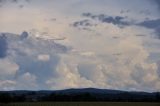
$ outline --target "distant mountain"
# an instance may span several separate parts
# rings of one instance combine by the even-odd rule
[[[71,89],[61,90],[49,91],[45,90],[39,91],[1,91],[0,94],[0,102],[23,102],[42,101],[98,101],[123,102],[160,102],[160,93],[158,92],[149,93],[147,92],[134,92],[116,90],[102,89],[89,88],[86,88],[82,89]]]

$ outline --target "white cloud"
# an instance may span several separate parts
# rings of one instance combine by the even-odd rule
[[[10,90],[14,90],[15,88],[16,82],[11,80],[0,80],[0,90],[7,90],[5,91]]]
[[[159,78],[157,71],[158,71],[156,62],[150,61],[149,57],[150,53],[146,47],[144,46],[145,38],[139,38],[136,36],[140,33],[146,34],[144,29],[140,30],[135,26],[128,28],[123,29],[123,30],[111,25],[112,26],[108,26],[108,29],[102,29],[106,26],[100,26],[99,30],[101,31],[101,35],[99,36],[91,32],[84,32],[80,31],[80,32],[77,36],[73,36],[76,32],[73,31],[70,39],[70,44],[74,45],[74,49],[69,53],[65,55],[61,55],[61,61],[58,65],[56,77],[48,80],[47,83],[51,89],[60,89],[77,87],[87,87],[108,88],[112,89],[133,90],[139,90],[154,91],[159,90],[158,86]],[[112,39],[115,35],[119,37],[119,39]],[[91,50],[93,52],[87,52]],[[113,55],[118,54],[120,55]]]
[[[18,65],[12,61],[11,61],[8,59],[0,59],[0,74],[1,78],[9,76],[14,76],[17,72],[19,69],[19,65]]]
[[[82,56],[94,56],[96,54],[93,52],[84,52],[80,53]]]
[[[65,64],[62,60],[61,62],[58,66],[56,70],[55,75],[57,77],[52,78],[47,81],[46,80],[46,84],[51,88],[49,89],[59,89],[74,88],[85,87],[83,88],[87,87],[91,87],[93,86],[93,82],[89,80],[88,80],[85,78],[80,76],[79,71],[78,73],[77,67],[73,64]],[[71,66],[68,66],[69,65]]]
[[[37,56],[37,59],[40,61],[45,61],[43,62],[48,61],[50,60],[50,55],[45,54],[41,54]]]

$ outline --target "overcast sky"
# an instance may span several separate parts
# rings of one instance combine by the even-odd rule
[[[0,59],[0,90],[20,90],[24,89],[29,90],[52,90],[72,88],[86,88],[91,87],[98,88],[143,91],[160,91],[160,13],[160,4],[159,0],[0,0]],[[20,39],[19,38],[26,34],[19,35],[24,31],[27,31],[30,35]],[[7,33],[5,38],[2,33]]]

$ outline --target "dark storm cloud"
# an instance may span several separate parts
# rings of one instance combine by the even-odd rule
[[[72,26],[81,30],[90,31],[94,31],[90,28],[96,27],[98,25],[96,23],[92,22],[90,21],[92,20],[85,19],[83,20],[77,21],[72,24]]]
[[[160,26],[160,19],[155,19],[157,20],[147,20],[140,23],[137,25],[143,26],[147,28],[154,29]]]
[[[98,20],[103,23],[110,23],[114,25],[120,26],[124,26],[122,27],[127,26],[131,25],[131,22],[125,21],[126,18],[125,17],[117,16],[108,16],[104,14],[94,15],[91,13],[83,13],[82,16],[88,17],[95,20]]]
[[[80,20],[82,21],[77,21],[73,23],[73,26],[76,27],[85,26],[85,27],[89,26],[93,26],[93,24],[88,20]]]
[[[92,31],[91,30],[90,28],[92,27],[96,27],[98,24],[102,23],[106,23],[115,25],[119,27],[120,28],[124,28],[125,26],[129,26],[135,24],[132,22],[126,21],[126,17],[116,16],[110,16],[103,14],[95,15],[91,13],[83,13],[82,16],[87,18],[88,19],[84,19],[79,21],[75,21],[72,25],[73,27],[78,28],[84,30]],[[98,21],[101,23],[97,23],[97,19]]]
[[[7,37],[6,38],[5,34],[0,34],[0,58],[2,58],[6,57],[7,53],[8,46],[7,43],[7,39],[6,41]]]
[[[158,38],[160,38],[160,19],[157,19],[153,20],[147,20],[142,22],[136,25],[142,26],[146,28],[153,29],[155,32]]]

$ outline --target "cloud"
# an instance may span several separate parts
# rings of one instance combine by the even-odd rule
[[[112,17],[114,16],[108,16],[104,14],[94,15],[91,13],[83,13],[82,16],[88,17],[95,20],[98,20],[103,23],[109,23],[110,25],[110,23],[114,25],[121,26],[127,26],[131,25],[131,22],[125,21],[126,18],[125,17],[117,16]]]
[[[116,42],[116,46],[112,45],[112,48],[118,48],[118,51],[121,52],[121,55],[115,56],[108,54],[112,51],[108,48],[105,52],[104,50],[103,53],[105,55],[100,55],[103,52],[98,52],[101,53],[96,52],[92,55],[81,55],[81,52],[76,52],[62,56],[60,61],[57,67],[53,77],[46,81],[46,83],[49,87],[51,89],[55,89],[76,88],[91,87],[102,88],[127,90],[148,91],[156,91],[160,89],[158,86],[159,84],[159,77],[157,73],[158,71],[156,62],[152,62],[148,61],[149,52],[144,48],[143,43],[143,42],[136,37],[134,36],[129,36],[125,38],[120,40],[121,41]],[[98,48],[97,47],[98,51],[102,51],[101,49],[105,49],[101,47],[102,48]],[[98,47],[99,43],[95,43]],[[104,44],[107,45],[107,42]],[[100,39],[96,39],[96,41],[98,40]],[[103,41],[102,39],[101,42]]]
[[[150,10],[146,9],[147,10],[142,10],[138,13],[146,15],[147,17],[147,15],[151,15],[151,14]]]
[[[0,58],[3,58],[7,56],[7,52],[8,46],[7,39],[6,41],[7,37],[6,38],[5,34],[1,34],[0,37]]]
[[[93,31],[94,28],[98,27],[98,25],[102,25],[102,23],[105,23],[114,25],[119,27],[120,28],[124,28],[126,26],[134,25],[134,22],[127,21],[127,18],[126,17],[116,16],[110,16],[103,14],[95,15],[91,13],[83,13],[82,16],[89,19],[81,19],[83,20],[73,22],[72,26],[76,28],[89,31]]]
[[[120,13],[122,14],[131,12],[129,9],[127,10],[121,10]]]
[[[81,88],[85,87],[83,88],[89,87],[93,87],[93,82],[88,80],[85,78],[80,76],[80,75],[77,69],[74,65],[63,63],[63,61],[61,61],[61,62],[58,66],[55,73],[55,77],[51,78],[50,79],[46,81],[46,83],[49,87],[51,89],[59,89],[74,88],[80,88],[81,86]],[[71,66],[68,66],[69,65]]]
[[[137,25],[143,26],[147,28],[154,29],[160,26],[160,19],[156,19],[154,20],[147,20],[140,23]]]
[[[36,76],[28,72],[27,72],[22,75],[18,77],[17,81],[17,85],[15,87],[18,89],[32,90],[37,88],[38,87],[37,78]]]
[[[75,27],[82,26],[87,26],[85,27],[89,26],[93,26],[89,20],[84,20],[80,21],[74,22],[73,26]]]
[[[160,26],[155,29],[156,34],[160,40]]]
[[[50,56],[46,54],[41,54],[39,55],[38,55],[37,59],[40,61],[45,61],[43,62],[48,61],[50,60]]]
[[[160,37],[159,33],[160,25],[160,19],[156,19],[152,20],[147,20],[142,22],[136,25],[142,26],[149,29],[153,29],[158,37],[159,38]]]
[[[9,77],[12,78],[13,78],[19,69],[19,65],[18,65],[12,61],[11,61],[8,59],[0,59],[0,79],[4,79]]]
[[[33,34],[26,32],[23,32],[23,33],[19,35],[8,33],[3,33],[6,37],[5,41],[9,44],[7,44],[7,48],[8,55],[2,59],[0,59],[0,79],[7,80],[11,80],[15,81],[19,83],[14,86],[15,89],[36,89],[39,85],[41,89],[47,89],[44,82],[53,75],[53,73],[58,63],[60,57],[58,55],[66,53],[69,49],[64,45],[57,43],[56,43],[51,39],[43,38],[44,35],[37,36]],[[35,85],[37,85],[38,86],[32,86],[32,80]]]
[[[152,0],[158,5],[158,6],[160,10],[160,1],[158,0]]]
[[[111,0],[104,0],[100,2],[96,0],[90,1],[86,1],[76,0],[66,1],[62,4],[59,0],[49,1],[39,0],[31,1],[32,3],[28,4],[29,8],[20,9],[14,6],[25,5],[23,0],[18,0],[18,3],[4,2],[9,8],[1,8],[2,10],[1,29],[2,32],[12,32],[21,33],[24,29],[30,31],[19,34],[4,33],[8,37],[4,40],[7,44],[4,48],[4,43],[0,49],[3,49],[1,59],[1,69],[3,68],[0,79],[1,85],[0,89],[58,89],[91,87],[126,90],[135,90],[156,91],[160,90],[159,86],[160,84],[157,67],[158,56],[155,56],[156,62],[150,55],[155,52],[159,53],[159,44],[157,39],[151,39],[148,35],[157,33],[159,34],[159,23],[155,9],[150,3],[143,0],[140,3],[138,0],[132,1],[123,0],[119,2]],[[64,40],[53,40],[59,37],[54,37],[63,35],[68,38]],[[28,29],[37,29],[42,31],[31,31]],[[70,23],[77,28],[68,27]],[[12,70],[7,66],[17,67]],[[148,20],[143,21],[146,16],[148,17]],[[56,21],[51,19],[56,16]],[[90,5],[90,9],[88,11],[88,5]],[[152,15],[147,15],[150,11]],[[79,16],[83,12],[82,17]],[[146,37],[138,37],[144,35]],[[83,13],[87,11],[90,13]],[[139,22],[138,25],[134,23]],[[81,29],[79,31],[75,28]],[[55,22],[49,21],[50,19]],[[154,29],[155,33],[152,33]],[[88,31],[81,31],[86,30]]]
[[[80,53],[80,55],[84,56],[88,56],[86,57],[90,56],[94,56],[96,54],[93,52],[87,51],[89,52],[84,52]]]
[[[17,3],[21,1],[26,2],[30,2],[30,0],[0,0],[0,3],[6,2]]]
[[[12,0],[13,3],[17,3],[19,1],[17,0]]]
[[[92,20],[85,19],[84,20],[76,21],[72,24],[72,26],[81,30],[92,31],[92,27],[93,28],[97,26],[97,23],[90,21]]]
[[[23,8],[25,5],[25,3],[29,3],[31,1],[29,0],[0,0],[0,7],[2,7],[4,5],[8,5],[8,2],[10,4],[14,4],[18,6],[19,8]]]
[[[29,36],[28,32],[24,31],[24,33],[23,31],[21,35],[20,36],[21,41],[22,40],[27,38]]]
[[[16,82],[11,80],[0,80],[0,90],[8,91],[9,90],[14,90],[15,88],[14,87],[16,84]]]
[[[12,79],[8,80],[9,79],[4,80],[0,80],[0,90],[6,90],[4,91],[13,90],[37,90],[38,89],[38,85],[37,81],[36,76],[28,72],[24,73],[24,74],[20,76],[19,75],[17,79],[14,79],[10,80]]]
[[[0,3],[2,3],[6,0],[0,0]]]

